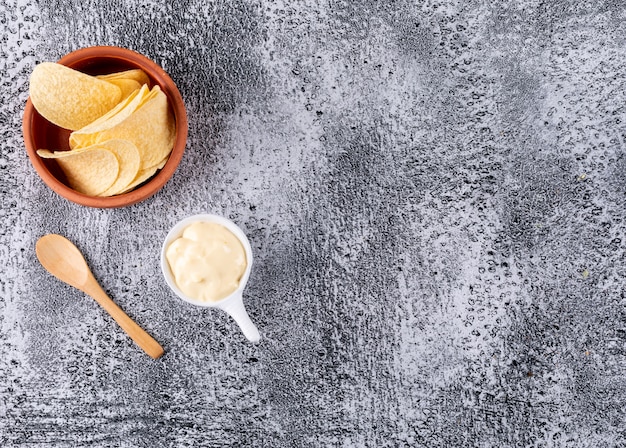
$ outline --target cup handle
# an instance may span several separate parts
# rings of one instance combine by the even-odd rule
[[[218,305],[219,307],[231,316],[239,326],[244,335],[249,341],[255,343],[260,341],[260,334],[257,328],[250,318],[243,303],[242,293],[240,293],[235,296],[230,298],[226,303]]]

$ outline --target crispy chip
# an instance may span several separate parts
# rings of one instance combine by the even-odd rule
[[[120,194],[125,193],[133,189],[153,176],[157,172],[157,167],[151,167],[151,168],[140,170],[137,175],[135,179],[123,190],[119,192]]]
[[[143,170],[155,166],[161,162],[172,150],[176,134],[174,119],[169,108],[166,95],[160,90],[159,86],[155,86],[151,91],[148,99],[126,119],[114,127],[100,131],[96,135],[95,142],[100,143],[113,139],[119,139],[128,140],[134,143],[139,151],[142,163],[139,170]]]
[[[141,69],[123,71],[106,75],[90,76],[55,63],[43,63],[37,66],[31,77],[30,93],[33,104],[43,117],[58,125],[74,131],[69,137],[70,151],[51,151],[44,149],[36,151],[42,158],[54,158],[65,174],[69,186],[79,192],[94,196],[110,196],[128,192],[149,179],[167,163],[176,135],[176,125],[168,103],[167,97],[157,84],[150,90],[148,75]]]
[[[163,160],[156,165],[157,170],[158,169],[162,169],[165,165],[169,159],[169,153]]]
[[[103,75],[98,75],[97,78],[109,81],[117,79],[128,79],[136,81],[141,85],[150,83],[149,77],[147,75],[143,70],[139,69],[133,69],[129,70]]]
[[[70,134],[69,142],[71,149],[89,146],[96,143],[97,134],[102,131],[116,126],[127,118],[138,108],[143,104],[150,91],[146,84],[141,87],[141,88],[122,101],[108,113],[86,126]]]
[[[141,84],[133,79],[127,79],[121,78],[119,79],[111,79],[106,81],[115,85],[120,88],[121,94],[121,98],[122,100],[126,98],[130,95],[137,90],[141,88]]]
[[[136,178],[139,168],[141,162],[138,149],[133,143],[125,140],[111,140],[101,144],[117,156],[119,164],[119,173],[114,183],[105,191],[100,196],[112,196],[117,194],[126,189],[131,182]]]
[[[114,183],[118,176],[119,170],[119,164],[118,159],[114,153],[107,149],[106,145],[95,145],[90,147],[68,151],[57,151],[53,152],[44,149],[36,151],[42,158],[54,158],[66,176],[69,186],[80,193],[94,196],[99,195],[109,188]]]
[[[118,86],[92,76],[77,71],[57,63],[43,62],[35,67],[30,78],[29,95],[34,107],[44,118],[60,127],[72,130],[77,130],[92,122],[112,109],[121,99],[122,93]]]

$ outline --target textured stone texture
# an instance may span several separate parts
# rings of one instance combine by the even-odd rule
[[[613,447],[626,445],[626,336],[625,285],[626,113],[626,10],[621,1],[516,1],[280,2],[0,0],[1,51],[0,132],[0,258],[5,262],[0,279],[0,447],[153,446],[382,447]],[[153,198],[129,208],[105,211],[76,206],[55,195],[36,177],[23,148],[20,122],[31,70],[39,61],[54,61],[71,50],[104,43],[138,50],[163,66],[177,83],[189,110],[190,128],[187,152],[173,179]],[[160,245],[169,228],[182,217],[201,212],[219,213],[239,223],[250,236],[256,261],[244,299],[264,338],[258,346],[247,343],[232,321],[218,310],[200,310],[179,302],[168,290],[157,267]],[[33,244],[43,233],[63,233],[81,248],[99,280],[115,301],[163,344],[167,355],[155,362],[142,353],[92,301],[48,275],[37,263]]]

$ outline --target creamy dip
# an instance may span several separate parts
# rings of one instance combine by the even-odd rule
[[[185,228],[181,237],[172,242],[166,250],[166,257],[177,285],[183,293],[194,299],[202,301],[218,301],[228,296],[237,289],[247,266],[246,254],[243,246],[239,239],[230,231],[222,225],[210,222],[196,222]]]

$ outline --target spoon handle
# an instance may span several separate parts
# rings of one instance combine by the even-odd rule
[[[95,279],[91,275],[89,281],[83,290],[95,300],[104,310],[108,312],[111,316],[128,335],[132,338],[134,342],[150,356],[155,360],[164,354],[164,350],[157,341],[153,338],[126,314],[104,291]]]

